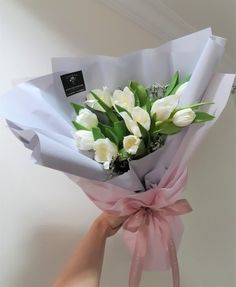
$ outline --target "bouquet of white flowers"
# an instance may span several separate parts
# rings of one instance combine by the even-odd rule
[[[108,170],[111,176],[123,173],[129,171],[129,161],[141,158],[155,151],[164,145],[168,135],[172,135],[181,132],[183,128],[188,126],[193,123],[202,123],[214,119],[214,117],[206,112],[199,110],[200,107],[212,104],[207,102],[195,103],[188,106],[180,107],[178,104],[181,96],[187,87],[190,76],[179,82],[179,72],[177,71],[170,82],[164,86],[157,83],[148,88],[137,82],[132,81],[122,90],[117,88],[112,94],[107,87],[90,91],[83,106],[76,103],[71,103],[77,116],[72,122],[76,130],[74,135],[79,150],[94,150],[94,159],[98,162],[103,164],[104,169]]]
[[[129,287],[138,287],[143,270],[159,270],[172,269],[174,287],[179,287],[180,282],[176,250],[179,246],[183,230],[180,215],[190,212],[191,208],[187,201],[179,198],[187,182],[187,162],[204,136],[223,110],[228,100],[235,75],[215,73],[216,67],[224,52],[225,39],[213,36],[210,29],[207,29],[173,41],[156,48],[139,51],[120,57],[93,56],[82,58],[52,58],[53,73],[21,84],[0,98],[0,115],[7,119],[9,127],[19,140],[28,148],[32,150],[32,157],[36,163],[64,172],[83,189],[88,196],[100,209],[117,216],[129,216],[124,225],[125,239],[132,253],[132,258]]]

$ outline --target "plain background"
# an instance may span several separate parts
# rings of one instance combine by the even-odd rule
[[[5,123],[0,121],[0,287],[49,287],[95,217],[99,214],[99,210],[92,204],[79,188],[60,172],[34,165],[30,160],[30,155],[8,130]],[[0,92],[6,91],[18,79],[28,78],[50,73],[50,58],[54,56],[73,56],[94,53],[99,54],[118,55],[137,49],[159,46],[156,38],[121,16],[95,1],[57,0],[44,1],[22,0],[0,0],[0,57],[1,69]],[[212,129],[190,163],[188,187],[184,194],[193,206],[194,212],[184,217],[185,231],[179,254],[183,287],[236,287],[236,227],[236,197],[235,193],[236,183],[236,131],[235,124],[236,114],[234,101],[231,99],[221,117]],[[130,258],[126,248],[121,239],[121,234],[108,241],[102,281],[104,287],[116,287],[127,286]],[[171,286],[171,274],[167,273],[146,273],[143,277],[142,286],[159,286],[164,287]]]

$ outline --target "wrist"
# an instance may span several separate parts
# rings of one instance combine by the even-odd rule
[[[100,216],[95,220],[94,225],[96,226],[94,227],[98,229],[99,233],[100,234],[104,236],[104,237],[108,237],[109,231],[110,226],[109,225],[105,217],[101,216]]]

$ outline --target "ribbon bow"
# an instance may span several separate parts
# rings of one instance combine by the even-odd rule
[[[140,283],[143,269],[144,261],[147,251],[147,241],[148,227],[151,219],[157,219],[159,223],[159,227],[163,244],[166,249],[168,253],[172,272],[173,283],[173,287],[180,287],[180,279],[178,263],[176,247],[173,238],[169,224],[167,218],[182,215],[193,211],[186,199],[182,199],[178,200],[172,204],[160,208],[150,207],[144,206],[139,208],[137,212],[131,215],[127,220],[124,225],[124,229],[133,233],[137,232],[135,246],[131,266],[129,282],[129,287],[138,287]]]

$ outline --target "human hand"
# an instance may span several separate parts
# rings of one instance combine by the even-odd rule
[[[121,227],[128,217],[129,216],[125,216],[119,217],[111,215],[105,212],[104,212],[95,220],[95,224],[97,224],[104,227],[105,228],[106,236],[108,237],[112,236],[117,233],[117,232]]]

